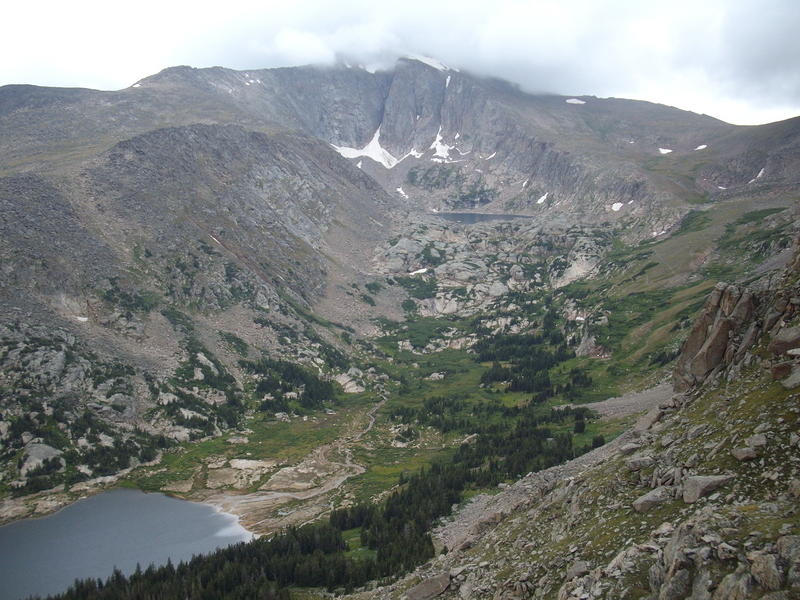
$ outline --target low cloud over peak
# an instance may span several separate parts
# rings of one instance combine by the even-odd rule
[[[400,56],[420,53],[479,74],[509,79],[528,91],[625,97],[650,100],[709,114],[737,124],[763,122],[800,115],[800,73],[795,64],[800,52],[800,5],[792,0],[711,0],[704,2],[643,3],[627,0],[562,2],[553,0],[476,2],[411,0],[402,4],[357,0],[345,0],[333,4],[316,0],[294,3],[235,0],[222,4],[182,3],[166,5],[145,0],[133,11],[91,1],[66,9],[54,4],[61,17],[38,21],[31,4],[9,9],[16,24],[0,42],[3,55],[21,57],[0,66],[0,84],[15,83],[120,88],[172,64],[215,65],[246,69],[304,64],[333,64],[341,55],[370,68],[388,67]]]

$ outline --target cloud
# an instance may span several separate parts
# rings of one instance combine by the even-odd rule
[[[800,4],[792,0],[675,0],[669,4],[628,0],[494,0],[490,2],[411,0],[402,3],[360,0],[281,2],[274,1],[230,0],[224,3],[143,1],[122,5],[92,0],[76,4],[53,2],[48,19],[41,19],[41,4],[25,3],[7,10],[7,33],[0,37],[0,52],[6,58],[0,66],[0,83],[25,82],[53,85],[82,85],[109,89],[123,87],[166,66],[185,64],[246,69],[314,63],[329,64],[341,55],[370,66],[389,66],[399,56],[413,53],[430,55],[473,72],[510,79],[529,91],[640,98],[703,112],[735,122],[762,122],[800,114],[800,70],[795,67],[800,51]]]

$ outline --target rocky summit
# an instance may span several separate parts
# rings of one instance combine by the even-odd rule
[[[235,515],[263,539],[191,567],[215,592],[284,599],[290,589],[374,598],[785,599],[800,597],[800,118],[747,128],[658,104],[631,100],[529,94],[504,81],[479,77],[432,60],[405,58],[377,73],[350,65],[253,70],[169,68],[118,92],[5,85],[0,94],[0,522],[47,513],[86,495],[120,484],[209,503]],[[110,581],[106,597],[193,595],[174,571]],[[71,597],[101,597],[95,582],[83,582]]]

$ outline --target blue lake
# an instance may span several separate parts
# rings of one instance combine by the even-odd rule
[[[532,217],[527,215],[507,214],[475,213],[443,212],[437,213],[429,213],[433,216],[439,217],[448,220],[468,224],[473,224],[481,222],[497,220],[531,219]]]
[[[231,544],[251,539],[251,535],[239,525],[235,517],[221,513],[209,506],[168,497],[161,494],[145,494],[139,491],[122,489],[101,493],[79,501],[50,516],[19,521],[0,528],[0,600],[16,600],[32,595],[46,595],[64,591],[78,578],[106,578],[117,568],[126,574],[131,574],[139,563],[144,570],[149,564],[165,564],[169,558],[175,563]]]

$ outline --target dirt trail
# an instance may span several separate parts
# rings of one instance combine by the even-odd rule
[[[317,448],[296,465],[282,469],[273,475],[262,490],[247,494],[228,492],[217,493],[201,499],[205,503],[210,504],[225,512],[238,516],[243,526],[253,533],[266,533],[290,525],[301,524],[313,519],[330,509],[327,495],[341,486],[347,479],[365,472],[365,468],[353,460],[353,448],[375,425],[377,411],[386,403],[385,398],[371,407],[366,414],[368,422],[364,428],[345,435],[331,443]],[[279,506],[302,502],[301,506],[288,508],[275,514]],[[340,457],[337,461],[334,456]]]

